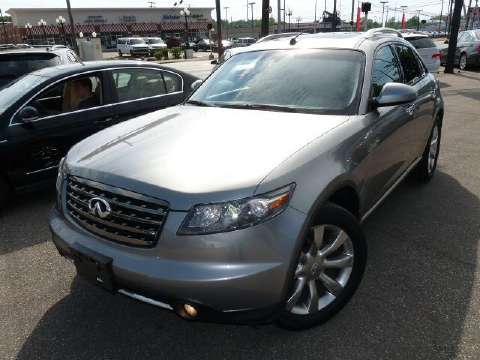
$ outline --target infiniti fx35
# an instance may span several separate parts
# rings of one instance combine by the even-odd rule
[[[296,329],[307,328],[324,322],[344,306],[358,287],[364,271],[367,253],[366,241],[360,224],[410,172],[423,181],[429,181],[436,169],[444,111],[438,83],[409,43],[393,33],[383,30],[360,34],[344,33],[304,35],[256,44],[237,52],[209,76],[183,105],[151,113],[107,129],[76,144],[61,163],[57,180],[58,199],[50,221],[54,241],[61,255],[72,258],[79,274],[102,288],[171,310],[185,318],[216,321],[259,322],[274,320],[285,327]]]

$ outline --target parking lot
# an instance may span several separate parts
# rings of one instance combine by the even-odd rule
[[[254,327],[190,322],[182,320],[174,314],[119,296],[113,296],[86,283],[77,277],[73,265],[59,255],[50,239],[47,220],[55,198],[54,189],[15,196],[10,207],[0,217],[0,359],[217,359],[454,359],[480,359],[480,172],[478,168],[480,163],[480,72],[463,72],[455,75],[439,74],[446,105],[442,146],[438,172],[430,184],[421,186],[409,181],[398,187],[387,200],[364,224],[369,246],[369,258],[365,277],[356,295],[343,311],[325,325],[303,332],[290,332],[271,325]],[[201,77],[207,76],[212,66],[207,60],[168,64]]]

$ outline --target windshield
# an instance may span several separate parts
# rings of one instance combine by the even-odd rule
[[[158,38],[159,39],[149,39],[148,38],[147,43],[152,44],[162,44],[164,43],[162,39]]]
[[[145,41],[142,39],[132,39],[131,38],[130,43],[134,45],[141,44],[145,44]]]
[[[42,68],[53,66],[59,64],[59,58],[55,54],[45,53],[12,53],[8,54],[0,54],[0,88],[13,80],[27,73],[29,73]]]
[[[188,102],[210,106],[276,109],[288,111],[343,114],[350,114],[355,113],[364,64],[364,56],[361,52],[349,50],[270,50],[243,53],[233,56],[215,71],[210,77],[190,98]]]
[[[26,75],[22,77],[4,87],[0,88],[0,114],[1,114],[22,97],[28,91],[40,84],[44,82],[47,78],[35,75]]]

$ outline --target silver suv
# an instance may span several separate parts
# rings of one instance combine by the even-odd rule
[[[424,182],[433,177],[437,162],[444,110],[438,83],[428,71],[415,50],[407,41],[383,29],[362,34],[340,33],[305,35],[255,44],[236,53],[224,63],[199,87],[185,104],[145,115],[100,132],[74,146],[60,166],[57,184],[58,200],[50,222],[54,242],[61,254],[74,260],[78,273],[100,287],[171,310],[188,319],[244,322],[277,321],[287,328],[302,329],[324,322],[344,306],[358,287],[365,268],[367,249],[361,223],[410,172]]]

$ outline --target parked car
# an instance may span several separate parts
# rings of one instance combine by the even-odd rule
[[[146,37],[144,39],[147,44],[149,48],[149,54],[150,56],[154,55],[156,51],[167,48],[167,44],[163,41],[163,39],[159,37]]]
[[[435,43],[427,34],[416,32],[410,33],[403,33],[402,36],[414,46],[421,57],[428,70],[433,73],[437,73],[439,71],[441,60],[441,54],[440,50]]]
[[[14,190],[25,188],[55,177],[59,161],[76,142],[104,128],[142,114],[181,103],[191,91],[191,84],[198,79],[187,74],[151,63],[123,61],[101,61],[47,68],[26,75],[0,90],[0,158],[2,159],[0,169],[0,209],[5,202],[7,195]]]
[[[134,56],[148,56],[150,52],[150,48],[143,38],[133,37],[129,38],[117,38],[117,49],[119,56],[127,55]]]
[[[209,51],[211,50],[213,46],[213,42],[211,40],[207,39],[199,39],[201,40],[197,41],[193,47],[193,50],[196,51]]]
[[[183,42],[183,41],[181,38],[177,37],[171,37],[167,39],[166,38],[166,43],[168,48],[181,47]]]
[[[247,37],[242,37],[244,38],[239,38],[234,40],[234,46],[237,47],[244,47],[249,46],[255,43],[256,41],[256,39],[255,38]]]
[[[23,75],[45,67],[55,66],[61,64],[75,63],[81,61],[74,51],[65,47],[46,47],[40,48],[23,48],[22,49],[12,48],[0,51],[0,88]]]
[[[455,65],[459,67],[460,70],[464,70],[472,66],[480,66],[480,28],[475,30],[471,30],[465,31],[460,32],[458,36],[455,57]],[[441,49],[442,55],[442,64],[445,64],[448,51],[448,41]]]
[[[289,37],[289,38],[297,36],[301,34],[301,32],[288,32],[290,33],[285,33],[271,34],[263,37],[259,39],[256,43],[260,43],[262,42],[274,40],[284,38]]]
[[[171,310],[188,319],[245,322],[276,320],[283,326],[297,330],[325,322],[348,302],[361,280],[366,261],[366,241],[360,225],[408,174],[413,173],[421,182],[431,179],[436,169],[444,110],[438,82],[426,69],[414,47],[402,38],[377,30],[364,33],[329,33],[299,36],[294,42],[289,39],[261,43],[242,49],[219,67],[192,95],[185,104],[146,115],[103,131],[75,145],[62,162],[57,180],[58,200],[50,221],[54,242],[61,254],[74,260],[78,273],[101,288]]]

